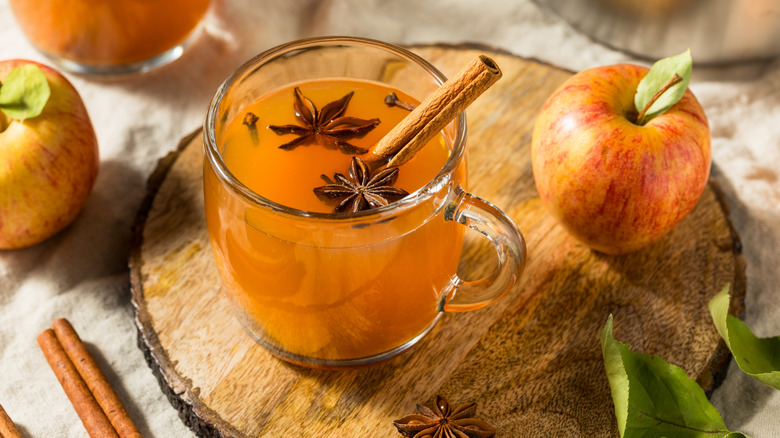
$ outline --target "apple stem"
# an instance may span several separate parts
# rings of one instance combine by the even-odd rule
[[[675,85],[679,83],[684,79],[678,74],[674,73],[672,77],[658,90],[644,106],[637,117],[637,125],[643,125],[646,123],[645,118],[647,112],[654,103],[667,91]]]

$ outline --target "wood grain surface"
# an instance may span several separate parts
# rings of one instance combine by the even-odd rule
[[[542,103],[571,73],[545,64],[480,47],[436,45],[411,48],[450,76],[480,52],[489,54],[503,70],[504,77],[468,109],[470,191],[496,204],[512,217],[526,236],[529,256],[522,282],[501,300],[485,309],[461,314],[447,314],[427,337],[403,355],[367,368],[342,371],[312,370],[280,362],[251,340],[230,314],[226,301],[219,293],[220,283],[206,234],[202,193],[202,145],[199,131],[184,140],[177,151],[164,158],[149,182],[149,196],[138,214],[130,263],[139,342],[156,377],[184,421],[200,436],[397,437],[392,421],[414,411],[416,403],[430,403],[438,393],[454,404],[478,402],[477,416],[498,429],[497,437],[618,437],[613,408],[598,335],[609,314],[614,314],[614,337],[641,352],[654,353],[681,367],[709,391],[728,363],[728,352],[718,336],[707,309],[707,302],[727,283],[732,283],[732,313],[741,314],[745,290],[745,270],[739,240],[728,219],[727,207],[712,180],[694,211],[665,238],[645,250],[619,257],[595,253],[569,236],[544,210],[534,188],[530,157],[531,130]],[[462,267],[467,276],[476,276],[492,266],[490,249],[476,239],[468,239]]]

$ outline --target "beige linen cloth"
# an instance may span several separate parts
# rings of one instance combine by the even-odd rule
[[[249,58],[277,44],[304,37],[333,34],[365,36],[402,44],[477,42],[501,48],[518,55],[540,59],[573,70],[632,60],[630,56],[601,46],[527,0],[497,0],[476,4],[471,0],[418,1],[344,0],[215,0],[203,34],[178,62],[145,75],[103,80],[67,75],[82,95],[97,132],[101,156],[100,174],[90,199],[75,223],[57,236],[33,248],[0,252],[0,402],[26,437],[83,437],[88,436],[38,348],[35,337],[58,317],[67,317],[91,348],[143,434],[150,437],[192,437],[164,397],[138,349],[130,299],[127,261],[131,223],[145,193],[145,182],[159,158],[174,148],[181,137],[201,125],[209,99],[231,71]],[[713,157],[731,209],[731,218],[742,239],[748,279],[745,320],[759,336],[780,336],[780,67],[780,60],[723,68],[695,68],[691,86],[709,116],[713,139]],[[780,393],[747,377],[732,362],[725,382],[711,397],[729,427],[757,438],[780,436]],[[23,37],[5,0],[0,0],[0,59],[23,58],[46,61]]]

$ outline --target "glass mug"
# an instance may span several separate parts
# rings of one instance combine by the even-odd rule
[[[207,225],[213,252],[222,281],[222,292],[228,297],[241,324],[258,342],[282,359],[305,366],[326,368],[359,366],[389,358],[411,347],[433,328],[443,311],[459,312],[481,308],[501,298],[517,281],[525,265],[526,253],[524,238],[511,219],[493,205],[466,192],[466,120],[463,112],[442,131],[450,154],[436,176],[407,197],[384,206],[355,213],[316,213],[280,205],[254,192],[236,178],[222,159],[227,127],[254,101],[270,92],[302,81],[344,77],[383,83],[421,100],[447,80],[438,70],[422,58],[402,48],[375,40],[329,37],[297,41],[268,50],[241,66],[223,83],[209,106],[204,129],[204,191]],[[481,232],[496,248],[499,266],[485,278],[466,282],[456,275],[466,226]]]
[[[11,9],[22,30],[33,45],[64,70],[75,73],[104,75],[142,72],[168,63],[178,58],[186,47],[195,37],[195,30],[209,7],[210,0],[10,0]]]

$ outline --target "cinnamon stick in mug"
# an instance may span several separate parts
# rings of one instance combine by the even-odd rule
[[[407,161],[432,138],[436,135],[460,113],[503,75],[496,62],[484,55],[479,55],[454,76],[433,92],[374,146],[363,159],[374,167],[386,163],[390,166],[399,166]]]

